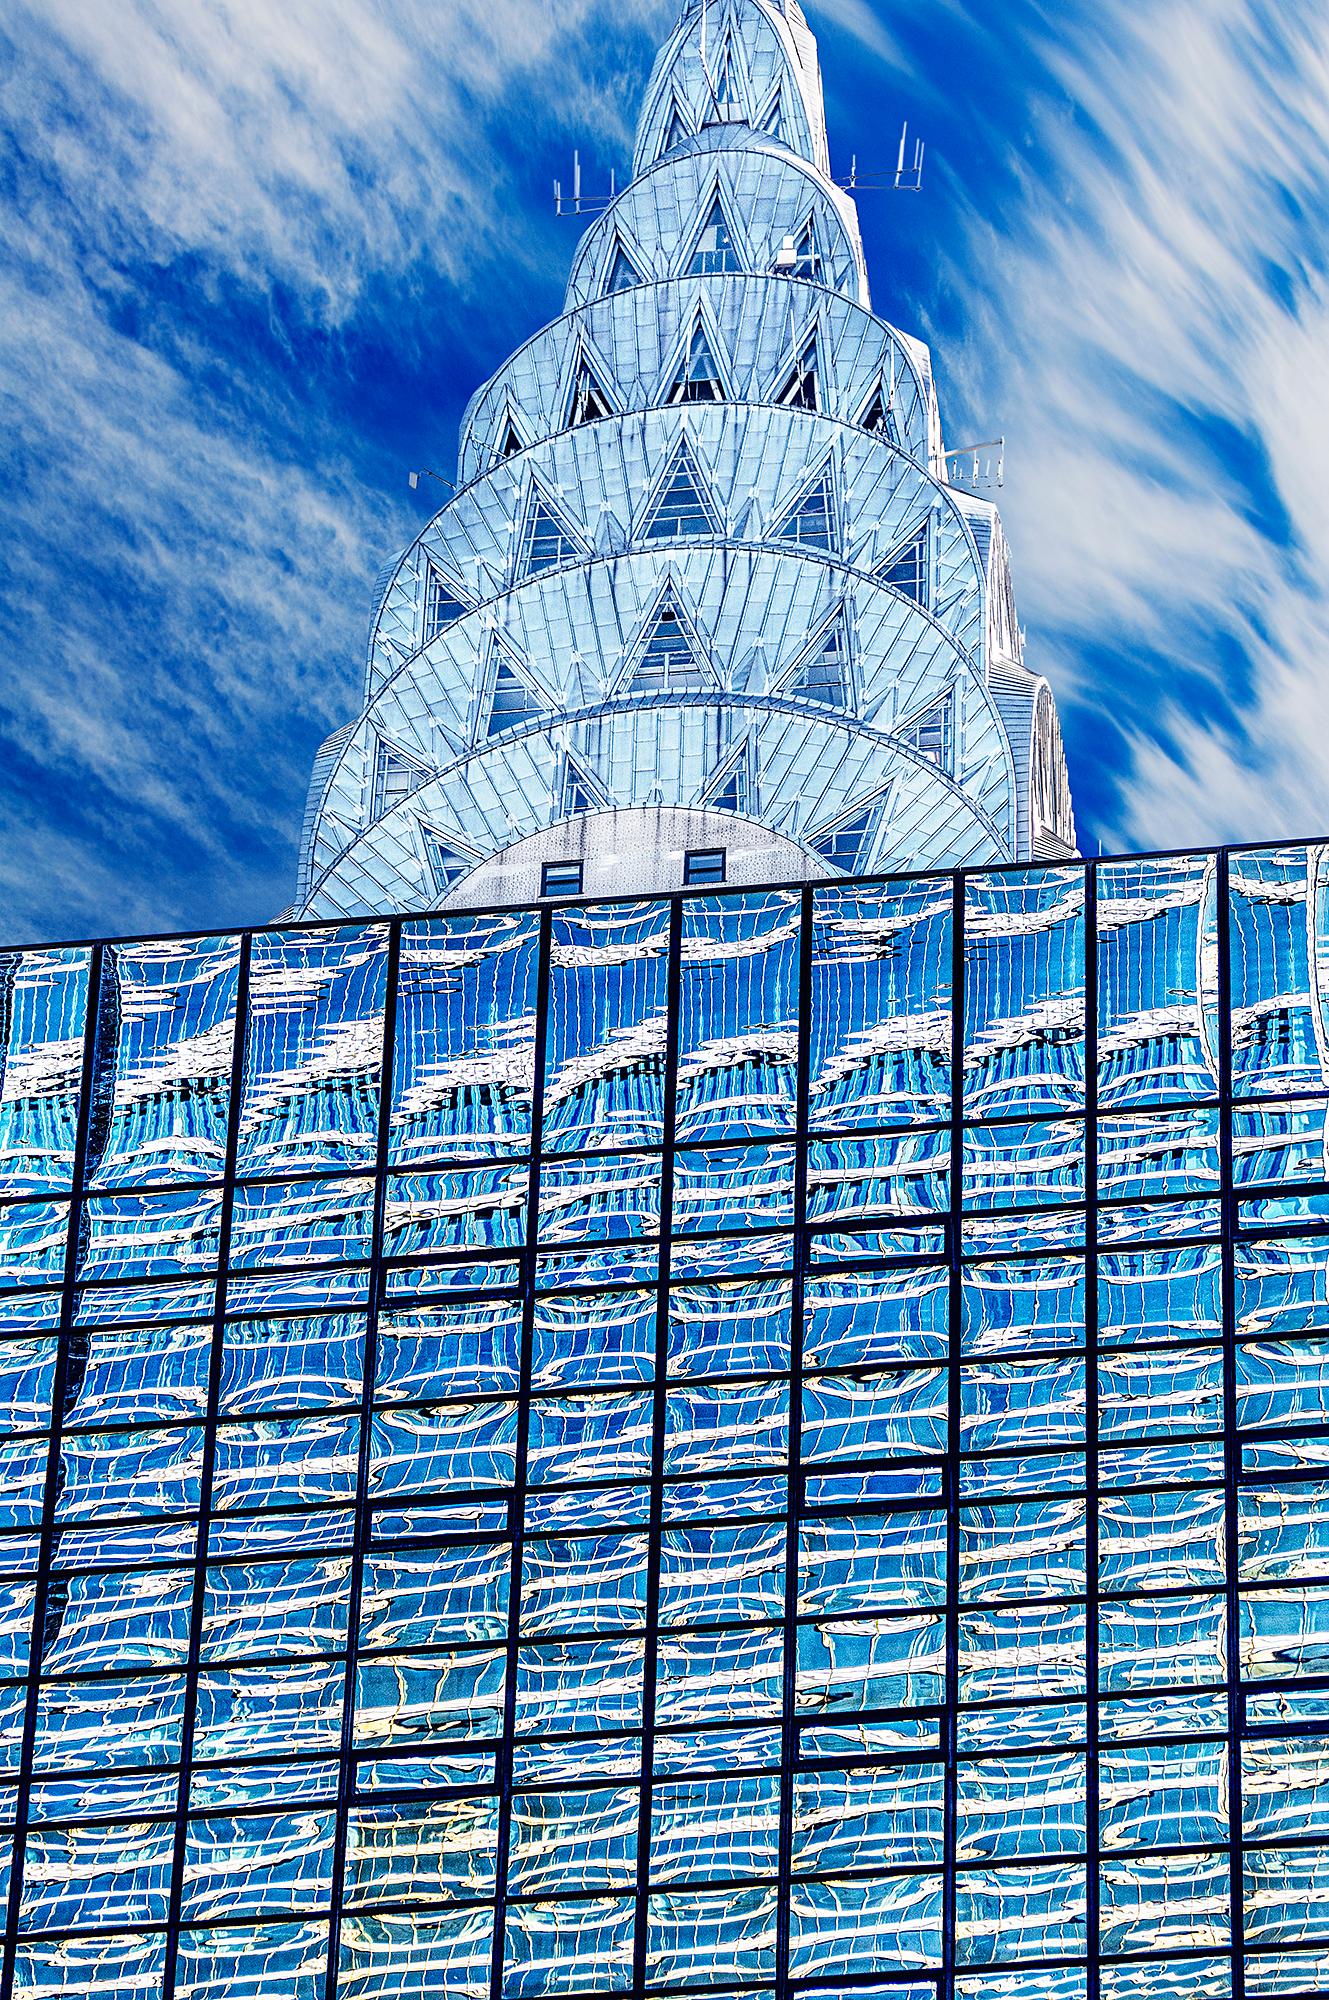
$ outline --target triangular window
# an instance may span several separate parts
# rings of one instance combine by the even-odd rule
[[[649,516],[643,531],[645,540],[672,540],[694,536],[715,535],[719,530],[711,506],[704,495],[688,454],[680,452],[673,471]]]
[[[884,396],[883,384],[879,381],[858,420],[859,428],[898,444],[898,431],[891,402]]]
[[[620,242],[616,242],[615,252],[604,288],[606,295],[614,295],[643,283],[641,274]]]
[[[633,690],[645,693],[670,693],[699,690],[709,685],[709,679],[696,657],[676,606],[667,597],[660,606],[632,677]]]
[[[776,398],[778,404],[785,407],[816,410],[820,407],[819,397],[816,342],[814,337],[803,347],[793,368]]]
[[[874,801],[824,833],[811,839],[809,845],[836,869],[851,874],[862,866],[864,857],[870,847],[881,813],[881,801]]]
[[[568,817],[602,810],[606,803],[598,788],[572,757],[565,754],[559,788],[559,817]]]
[[[563,816],[569,816],[592,812],[595,808],[594,801],[578,774],[571,767],[566,775],[562,803]]]
[[[734,80],[734,64],[732,46],[729,36],[726,32],[714,73],[714,96],[717,115],[720,121],[727,122],[742,115]]]
[[[669,399],[671,404],[713,402],[723,401],[724,395],[720,373],[704,328],[699,325],[693,335],[686,360],[672,384]]]
[[[835,509],[829,465],[817,481],[795,505],[775,532],[774,538],[830,551],[835,539]]]
[[[477,857],[451,844],[446,837],[426,825],[421,825],[421,833],[427,859],[436,892],[442,895],[474,866]]]
[[[689,268],[691,275],[701,275],[738,272],[742,267],[718,194],[697,243]]]
[[[523,535],[521,557],[517,572],[517,580],[537,574],[577,557],[582,552],[563,522],[537,490],[533,496]]]
[[[925,710],[910,724],[899,732],[901,740],[925,759],[943,770],[950,770],[952,761],[952,726],[953,706],[952,697],[948,694]]]
[[[502,463],[524,450],[523,442],[509,415],[501,432],[497,453],[498,460]]]
[[[531,688],[506,659],[500,658],[495,671],[487,733],[491,737],[520,726],[541,714],[544,706]]]
[[[568,418],[569,427],[575,427],[606,418],[613,413],[610,401],[584,354],[578,360]]]
[[[677,147],[686,143],[694,136],[685,122],[677,105],[675,103],[660,151],[660,157]]]
[[[425,783],[430,775],[423,766],[381,741],[377,749],[374,778],[373,815],[375,819],[382,817]]]
[[[422,643],[427,644],[466,613],[468,608],[456,594],[451,584],[432,564],[428,562],[426,573],[424,624]]]
[[[712,788],[700,801],[706,809],[736,813],[746,813],[749,803],[749,756],[745,744],[741,751],[712,783]]]
[[[928,597],[928,531],[926,522],[880,565],[876,573],[880,580],[900,592],[920,606],[926,606]]]
[[[849,708],[849,659],[843,617],[838,615],[786,685],[786,692],[839,708]]]

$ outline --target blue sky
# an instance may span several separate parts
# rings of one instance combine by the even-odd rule
[[[667,0],[12,0],[0,29],[0,452],[0,644],[6,664],[0,811],[0,932],[15,939],[265,920],[289,900],[307,775],[316,743],[355,710],[373,577],[421,524],[430,500],[405,484],[413,464],[448,470],[468,395],[560,303],[576,227],[551,215],[550,183],[579,144],[593,174],[624,166],[648,66],[675,13]],[[1329,830],[1329,19],[1323,7],[1262,0],[829,0],[813,1],[837,169],[891,163],[902,116],[929,141],[923,196],[867,195],[861,205],[877,310],[933,344],[948,442],[1006,433],[1005,518],[1031,663],[1055,683],[1087,852]]]

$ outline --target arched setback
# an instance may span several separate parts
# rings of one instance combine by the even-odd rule
[[[631,179],[589,223],[572,264],[565,313],[527,340],[473,397],[462,424],[458,490],[394,566],[375,600],[362,709],[319,753],[306,816],[299,906],[309,914],[367,914],[444,898],[530,898],[546,863],[580,859],[587,895],[678,886],[682,856],[696,845],[725,850],[727,880],[1030,860],[1074,851],[1074,823],[1055,708],[1047,684],[1025,666],[1004,538],[993,507],[949,486],[929,352],[872,313],[855,204],[831,178],[816,47],[795,0],[688,0],[648,84]]]
[[[594,355],[617,419],[668,406],[669,381],[700,321],[718,355],[730,407],[773,405],[787,370],[810,331],[820,338],[822,369],[820,410],[860,426],[881,388],[892,423],[877,432],[883,444],[895,444],[936,476],[943,468],[928,350],[849,297],[801,278],[741,272],[730,275],[678,275],[593,298],[533,335],[475,395],[462,420],[460,466],[464,485],[513,454],[507,447],[511,409],[521,407],[521,446],[532,446],[569,429],[572,377],[577,354]]]
[[[816,873],[929,868],[939,853],[970,864],[1010,851],[1010,830],[983,813],[979,800],[950,781],[914,744],[862,734],[809,703],[787,703],[775,715],[748,708],[727,713],[704,705],[686,709],[665,703],[649,709],[655,749],[669,748],[679,769],[694,769],[697,797],[691,804],[675,800],[612,800],[641,829],[656,826],[655,810],[685,814],[701,809],[714,824],[706,844],[727,845],[738,822],[759,826],[777,858],[787,846],[818,857]],[[353,837],[340,822],[320,860],[306,906],[311,917],[372,914],[386,878],[401,881],[403,906],[418,907],[451,886],[483,859],[516,846],[569,816],[569,779],[593,805],[599,788],[575,717],[576,751],[547,732],[511,730],[407,794]],[[785,824],[777,827],[759,787],[763,771],[780,776],[779,758],[788,757],[805,776],[784,809]],[[630,772],[641,750],[639,737],[625,732],[621,758],[610,741],[606,765]],[[869,815],[847,868],[844,828]],[[994,806],[1010,799],[999,769],[988,789]],[[604,719],[610,734],[628,718],[623,708]],[[436,864],[440,844],[451,858],[442,880]],[[758,879],[779,879],[782,863],[757,871]],[[699,740],[710,748],[710,763],[704,766],[696,757]]]
[[[533,580],[521,557],[525,529],[517,517],[557,491],[557,513],[574,538],[565,562],[551,571],[670,546],[670,561],[689,564],[727,550],[738,571],[762,549],[824,567],[837,564],[864,584],[887,582],[886,568],[931,515],[929,592],[921,608],[931,617],[934,598],[955,643],[981,661],[986,572],[962,498],[939,486],[908,454],[822,412],[781,412],[741,405],[709,405],[686,414],[657,409],[628,422],[569,431],[495,467],[440,512],[403,556],[378,616],[371,651],[369,702],[438,634],[431,619],[432,574],[446,571],[486,630]],[[654,535],[662,484],[685,446],[690,470],[701,485],[713,533]],[[831,481],[835,529],[824,548],[787,532],[792,515],[814,484]],[[734,631],[748,645],[763,629],[756,608]],[[577,637],[576,652],[602,652],[606,635],[598,630]],[[474,629],[452,620],[453,643],[473,645]]]
[[[766,140],[736,147],[728,129],[701,133],[691,145],[667,156],[619,193],[582,241],[573,266],[566,299],[570,310],[609,293],[616,262],[611,245],[622,244],[643,282],[688,273],[694,264],[698,217],[718,199],[731,232],[735,269],[760,274],[776,273],[785,236],[793,236],[797,255],[799,237],[812,223],[816,271],[801,273],[870,307],[868,284],[856,209],[843,191],[804,160]]]

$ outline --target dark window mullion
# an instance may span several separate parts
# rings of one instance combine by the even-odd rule
[[[358,1635],[363,1593],[363,1572],[370,1534],[369,1502],[380,1309],[382,1300],[387,1187],[390,1152],[397,1006],[400,982],[401,919],[389,926],[381,1045],[374,1204],[371,1228],[369,1285],[363,1356],[353,1544],[349,1585],[345,1672],[330,1903],[328,1954],[325,1982],[326,2000],[335,2000],[340,1980],[340,1951],[350,1814],[355,1792],[355,1715],[358,1666]]]
[[[66,1228],[56,1360],[52,1389],[50,1434],[45,1475],[15,1810],[15,1827],[3,1958],[0,1962],[0,1997],[9,2000],[13,1991],[18,1930],[22,1900],[43,1649],[55,1539],[55,1519],[60,1490],[61,1444],[77,1289],[83,1206],[93,1137],[92,1115],[98,1082],[102,998],[110,958],[107,948],[98,944],[90,953],[73,1165]]]
[[[537,958],[535,1035],[525,1244],[521,1256],[522,1310],[520,1340],[517,1425],[513,1485],[509,1498],[511,1552],[502,1734],[498,1750],[498,1823],[495,1844],[494,1920],[490,1983],[492,2000],[500,2000],[504,1989],[508,1866],[510,1860],[517,1672],[519,1659],[521,1592],[536,1293],[537,1289],[544,1090],[549,1029],[549,998],[553,915],[548,904],[540,910]]]
[[[809,1130],[812,973],[815,913],[814,890],[804,888],[801,901],[795,1131],[794,1240],[790,1312],[789,1447],[784,1614],[776,1969],[776,2000],[787,2000],[790,1972],[795,1770],[797,1755],[797,1671],[799,1550],[802,1507],[801,1430],[805,1309],[808,1254],[806,1238]]]
[[[1098,1376],[1099,1322],[1098,1191],[1098,871],[1092,863],[1085,871],[1084,944],[1085,1068],[1084,1174],[1085,1178],[1085,1349],[1086,1627],[1086,1724],[1087,1746],[1086,1789],[1086,1894],[1087,2000],[1100,2000],[1100,1842],[1099,1550],[1098,1488],[1099,1476],[1099,1399]]]
[[[1229,1875],[1233,2000],[1245,2000],[1244,1930],[1244,1860],[1242,1834],[1240,1595],[1239,1487],[1240,1447],[1237,1426],[1237,1355],[1235,1335],[1235,1243],[1238,1214],[1234,1184],[1232,986],[1229,852],[1225,848],[1218,853],[1216,875],[1218,1049],[1220,1110],[1221,1297],[1223,1338],[1226,1619],[1226,1656],[1228,1683],[1228,1764]]]
[[[666,983],[666,1029],[663,1093],[659,1256],[652,1415],[652,1432],[641,1726],[641,1749],[636,1866],[633,1953],[633,1991],[640,1993],[646,1985],[655,1729],[655,1713],[664,1487],[664,1443],[667,1406],[671,1268],[678,1062],[681,996],[682,898],[671,898]]]
[[[944,1478],[946,1515],[945,1678],[943,1733],[944,1779],[943,1923],[941,2000],[954,2000],[956,1966],[956,1863],[958,1800],[957,1748],[959,1684],[959,1573],[960,1551],[959,1481],[961,1425],[961,1332],[963,1321],[963,1181],[966,958],[965,941],[965,874],[957,873],[952,877],[950,1198],[947,1234],[949,1254],[948,1381],[947,1445]]]
[[[232,1053],[222,1204],[219,1219],[217,1276],[210,1353],[180,1751],[162,2000],[173,2000],[176,1984],[189,1818],[189,1801],[206,1588],[209,1527],[226,1318],[227,1271],[234,1205],[241,1108],[248,1037],[252,935],[242,936],[237,972],[236,1014]]]

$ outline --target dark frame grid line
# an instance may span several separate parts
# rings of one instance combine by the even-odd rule
[[[962,1420],[962,1335],[965,1287],[963,1250],[965,1097],[965,1028],[968,1011],[968,973],[966,943],[966,880],[958,875],[952,885],[951,919],[950,1084],[948,1262],[947,1410],[944,1479],[946,1530],[944,1713],[942,1725],[943,1783],[943,1883],[941,2000],[954,2000],[957,1963],[957,1914],[958,1750],[960,1603],[960,1455]]]
[[[96,945],[90,952],[71,1183],[68,1204],[47,1461],[45,1473],[18,1779],[15,1795],[15,1825],[3,1957],[0,1961],[0,2000],[11,2000],[14,1987],[26,1863],[27,1839],[47,1615],[60,1491],[63,1420],[69,1387],[84,1203],[94,1134],[93,1115],[99,1100],[108,946]]]
[[[682,978],[683,906],[677,898],[670,906],[667,947],[664,1057],[662,1083],[662,1150],[660,1162],[659,1229],[649,1471],[648,1530],[636,1857],[635,1868],[632,1976],[634,1993],[642,1993],[648,1982],[651,1876],[663,1521],[665,1440],[668,1404],[675,1157]]]
[[[1242,1833],[1242,1729],[1240,1547],[1239,1527],[1241,1446],[1237,1423],[1237,1368],[1235,1292],[1235,1262],[1238,1216],[1234,1181],[1232,968],[1231,890],[1228,853],[1219,853],[1216,869],[1217,925],[1217,988],[1220,1121],[1221,1300],[1222,1304],[1225,1614],[1226,1623],[1229,1886],[1232,2000],[1245,2000],[1244,1911],[1244,1867]]]
[[[801,1533],[804,1510],[802,1459],[802,1425],[807,1274],[809,1258],[807,1230],[812,1021],[816,910],[815,891],[807,886],[800,900],[793,1210],[793,1254],[790,1296],[789,1409],[782,1674],[781,1752],[775,1986],[776,2000],[787,2000],[790,1983],[794,1829],[799,1748],[798,1707],[798,1611]]]
[[[549,1028],[548,1004],[554,907],[546,903],[540,913],[537,947],[537,976],[525,1237],[520,1258],[521,1316],[515,1452],[511,1487],[508,1496],[508,1523],[511,1544],[501,1739],[497,1747],[498,1818],[496,1840],[490,1992],[493,2000],[502,2000],[507,1939],[508,1879],[511,1858],[518,1672],[521,1654],[521,1614],[535,1315],[539,1261],[541,1172],[543,1149],[544,1094]]]
[[[384,1252],[393,1108],[397,1018],[399,1001],[402,922],[398,919],[389,925],[386,943],[384,1014],[380,1046],[375,1188],[371,1233],[367,1307],[365,1317],[352,1553],[348,1597],[345,1668],[328,1931],[325,2000],[336,2000],[340,1981],[340,1951],[345,1907],[348,1841],[351,1811],[357,1789],[356,1722],[360,1622],[363,1602],[364,1570],[370,1539],[370,1511],[379,1327],[384,1288]]]
[[[1084,1271],[1085,1488],[1086,1658],[1086,1749],[1085,1796],[1087,2000],[1100,2000],[1100,1873],[1102,1861],[1100,1810],[1100,1763],[1101,1741],[1099,1643],[1100,1595],[1099,1466],[1100,1393],[1099,1389],[1098,1098],[1099,1069],[1098,876],[1092,867],[1084,875],[1084,1168],[1085,1208]]]
[[[250,1026],[249,1000],[253,939],[246,933],[241,940],[236,981],[236,1015],[232,1049],[221,1215],[219,1221],[216,1286],[210,1344],[203,1445],[188,1642],[188,1657],[181,1728],[178,1784],[175,1811],[162,2000],[175,2000],[190,1816],[190,1800],[202,1640],[206,1608],[211,1513],[225,1339],[227,1294],[236,1187],[236,1172]]]

